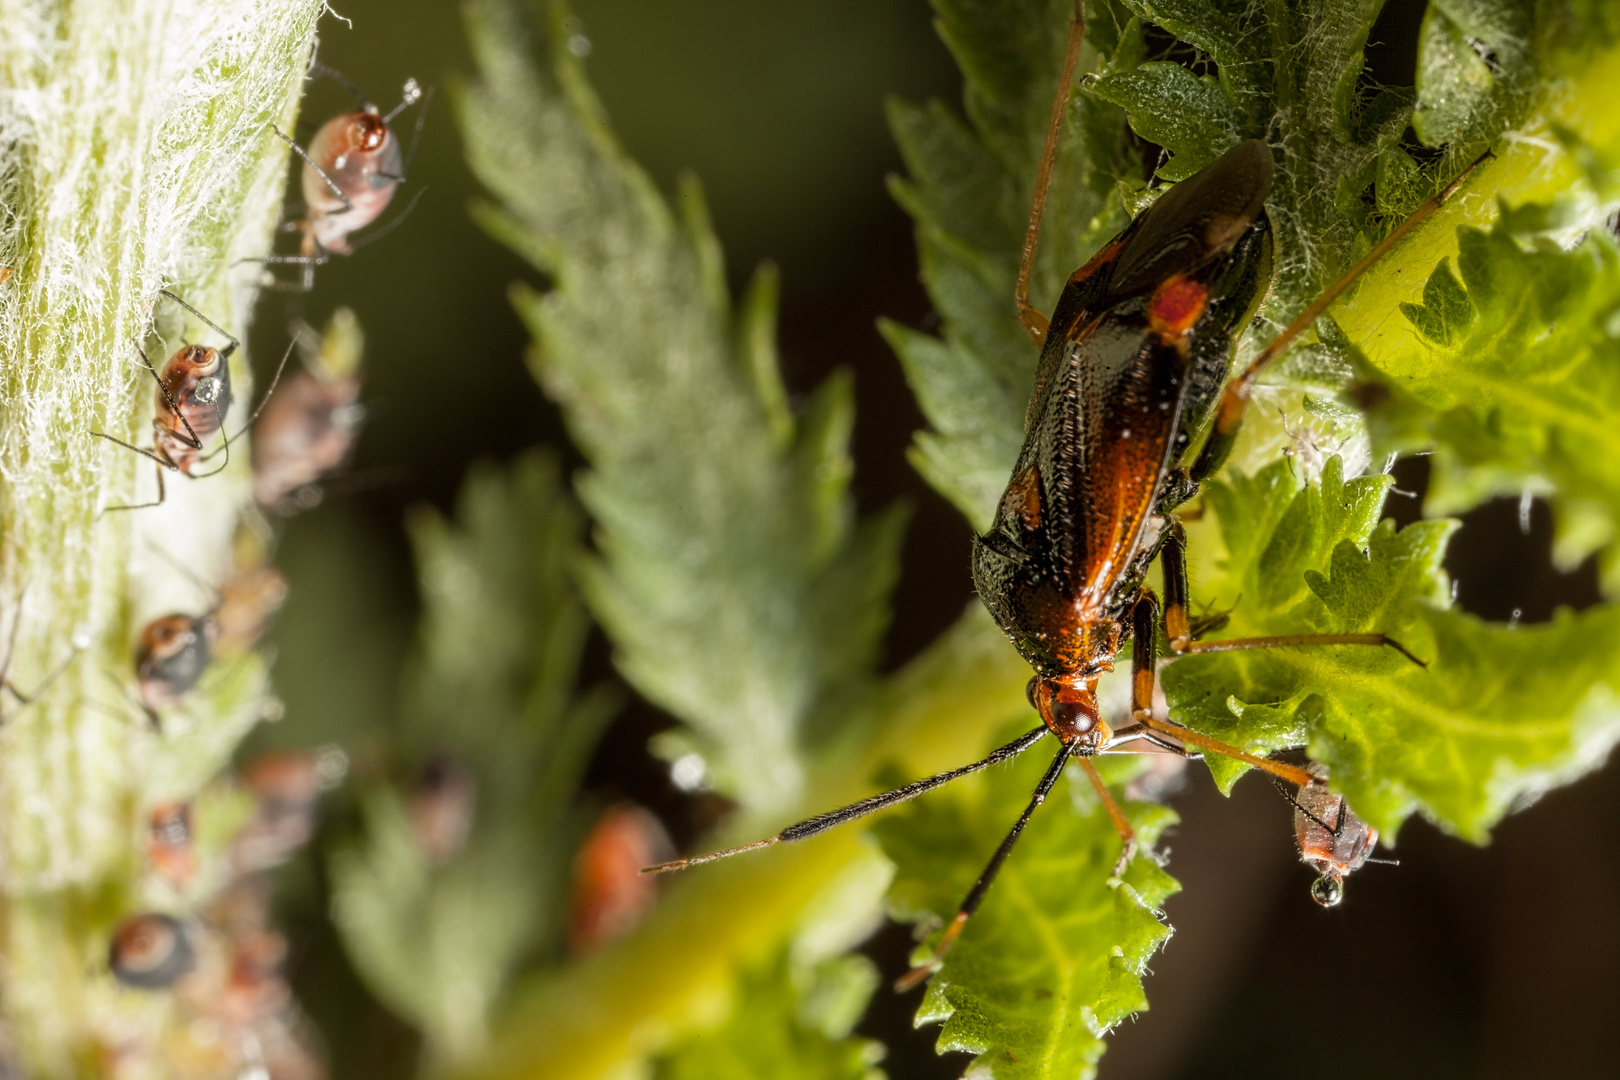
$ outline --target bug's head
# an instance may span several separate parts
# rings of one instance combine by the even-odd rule
[[[1108,738],[1109,727],[1101,720],[1095,693],[1096,679],[1050,678],[1035,676],[1027,685],[1026,694],[1045,725],[1065,743],[1077,742],[1099,744]]]
[[[383,118],[373,111],[362,111],[353,114],[350,136],[351,143],[356,150],[364,152],[375,152],[388,140],[389,130]]]

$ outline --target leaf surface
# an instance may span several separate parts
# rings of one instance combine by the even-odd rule
[[[1579,614],[1563,612],[1548,625],[1510,627],[1490,624],[1449,606],[1449,582],[1440,564],[1454,522],[1422,521],[1400,530],[1377,517],[1389,479],[1378,475],[1345,481],[1336,458],[1325,467],[1319,484],[1302,484],[1282,461],[1251,477],[1236,473],[1208,487],[1208,499],[1218,517],[1225,552],[1198,577],[1194,595],[1231,617],[1217,638],[1304,633],[1383,633],[1395,638],[1428,666],[1419,667],[1392,649],[1354,645],[1283,648],[1190,657],[1170,662],[1161,676],[1174,719],[1256,753],[1303,745],[1312,758],[1329,766],[1334,787],[1347,795],[1358,814],[1393,840],[1402,821],[1415,810],[1470,841],[1484,843],[1490,827],[1515,805],[1601,765],[1620,732],[1620,609],[1605,605]],[[1209,767],[1225,790],[1248,768],[1240,763],[1210,756]]]
[[[1163,806],[1135,803],[1128,807],[1141,847],[1120,881],[1109,880],[1122,843],[1084,775],[1073,763],[1028,827],[986,899],[930,981],[917,1021],[943,1022],[937,1048],[978,1053],[975,1065],[1001,1080],[1093,1076],[1107,1030],[1147,1004],[1141,981],[1148,959],[1172,933],[1157,908],[1180,887],[1147,853],[1160,833],[1177,819]],[[889,899],[900,918],[948,921],[1002,837],[1021,812],[1056,750],[1048,739],[1025,753],[1013,766],[957,785],[949,794],[922,801],[879,824],[875,830],[899,868]],[[1134,763],[1110,760],[1103,763],[1113,779],[1128,775]]]

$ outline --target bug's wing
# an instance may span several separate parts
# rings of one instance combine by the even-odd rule
[[[1144,524],[1154,507],[1162,474],[1170,462],[1181,413],[1187,356],[1144,332],[1136,320],[1110,317],[1080,327],[1065,347],[1039,428],[1030,434],[1048,482],[1055,567],[1063,576],[1064,590],[1083,617],[1104,618],[1111,592],[1130,567]]]

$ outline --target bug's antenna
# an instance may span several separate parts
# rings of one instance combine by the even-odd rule
[[[406,182],[418,148],[427,116],[434,94],[434,87],[429,87],[422,96],[422,106],[415,126],[411,144],[405,156],[399,175],[379,172],[380,175],[400,183]],[[385,123],[405,107],[403,103],[385,118]]]
[[[385,124],[391,123],[394,118],[407,108],[414,104],[423,97],[423,92],[413,76],[412,78],[408,78],[404,86],[401,102],[382,118]]]
[[[999,748],[980,761],[913,782],[891,791],[872,796],[850,805],[789,826],[776,835],[727,849],[672,861],[643,868],[641,874],[657,874],[680,870],[783,842],[805,839],[835,827],[909,800],[955,780],[1017,756],[1045,736],[1048,730],[1044,725]]]
[[[329,77],[352,96],[366,111],[377,112],[376,106],[338,71],[317,60],[313,60],[308,70],[312,73]]]
[[[1076,1],[1057,93],[1054,100],[1037,173],[1034,196],[1022,251],[1015,295],[1020,320],[1029,336],[1038,344],[1043,343],[1048,324],[1046,317],[1028,303],[1028,286],[1056,154],[1057,144],[1068,102],[1074,74],[1084,37],[1084,19],[1079,0]]]

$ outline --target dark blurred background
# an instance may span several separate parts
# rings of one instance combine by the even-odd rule
[[[1290,810],[1267,784],[1248,782],[1222,800],[1198,767],[1176,805],[1185,822],[1169,842],[1185,891],[1166,905],[1177,931],[1146,984],[1153,1009],[1119,1030],[1101,1067],[1108,1080],[1127,1078],[1616,1075],[1608,1018],[1620,1010],[1620,931],[1611,915],[1620,872],[1620,785],[1609,770],[1556,793],[1503,824],[1492,847],[1478,850],[1414,821],[1401,836],[1400,867],[1370,867],[1356,876],[1343,907],[1322,912],[1306,896],[1310,875],[1294,858]],[[908,221],[886,194],[884,176],[901,168],[883,121],[883,97],[960,99],[960,80],[921,0],[575,0],[591,49],[589,71],[626,146],[666,190],[686,168],[703,178],[735,288],[766,258],[783,270],[781,348],[789,389],[802,394],[841,365],[857,374],[856,495],[866,511],[903,498],[915,508],[888,646],[891,665],[906,661],[951,622],[970,599],[966,524],[909,469],[903,453],[921,418],[874,323],[880,315],[929,326]],[[266,297],[254,335],[257,356],[279,356],[290,317],[320,325],[337,305],[353,306],[365,328],[368,421],[353,465],[319,507],[291,521],[278,556],[293,589],[275,635],[277,689],[287,702],[286,719],[257,733],[245,753],[277,745],[343,744],[360,776],[380,769],[417,606],[404,514],[422,502],[449,511],[467,465],[546,443],[576,467],[557,413],[540,395],[521,361],[527,338],[505,299],[509,282],[535,274],[472,226],[466,206],[477,197],[443,91],[471,69],[455,4],[444,0],[350,0],[324,22],[320,56],[387,109],[408,75],[440,88],[407,185],[422,201],[387,241],[322,269],[308,297]],[[283,874],[283,918],[294,938],[296,991],[328,1040],[335,1076],[408,1077],[415,1070],[414,1041],[357,983],[329,926],[320,860],[311,857]],[[1547,620],[1558,605],[1583,606],[1597,599],[1592,567],[1564,576],[1550,567],[1550,517],[1536,504],[1525,531],[1517,503],[1501,502],[1470,513],[1448,559],[1464,606],[1491,619]],[[642,747],[669,719],[632,698],[593,763],[588,786],[603,799],[630,797],[657,810],[680,842],[693,836],[698,814]],[[879,992],[861,1030],[891,1046],[886,1068],[895,1079],[959,1076],[967,1056],[934,1057],[935,1029],[911,1029],[916,999]],[[1393,3],[1374,31],[1370,59],[1379,82],[1411,85],[1421,4]],[[351,104],[339,87],[322,80],[306,96],[302,134]],[[868,948],[891,978],[905,968],[909,931],[890,926]],[[586,682],[615,679],[603,640],[589,655]],[[1421,494],[1427,470],[1420,459],[1399,466],[1400,487]],[[1393,497],[1389,512],[1410,521],[1420,500]],[[327,829],[350,825],[340,796]]]

